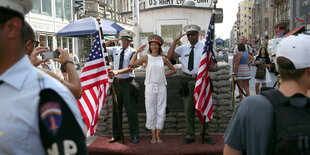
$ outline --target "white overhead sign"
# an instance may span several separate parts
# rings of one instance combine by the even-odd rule
[[[145,8],[150,8],[163,6],[172,5],[185,5],[189,6],[204,7],[211,7],[212,1],[212,0],[145,0]],[[185,1],[185,3],[183,2]]]

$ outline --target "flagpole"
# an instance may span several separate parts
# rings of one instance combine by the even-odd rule
[[[121,139],[122,139],[122,143],[125,144],[125,141],[122,128],[122,124],[120,120],[120,114],[118,102],[117,97],[115,92],[115,88],[113,82],[113,78],[110,77],[109,74],[110,65],[109,64],[108,54],[105,43],[103,41],[102,45],[101,43],[99,44],[103,46],[103,50],[102,52],[106,67],[106,71],[108,75],[108,81],[109,81],[111,85],[112,93],[116,109],[117,114],[117,118],[120,131]],[[100,21],[100,19],[99,17],[95,19],[98,21],[100,32],[101,37],[101,41],[104,40],[104,37]]]
[[[212,17],[213,20],[211,21],[213,26],[214,26],[214,33],[215,31],[215,26],[214,21],[215,23],[215,18],[216,8],[217,0],[213,0],[213,4]],[[204,115],[203,129],[201,130],[203,130],[202,133],[202,144],[204,144],[205,138],[205,130],[206,126],[205,128],[206,124],[206,116]],[[213,59],[212,59],[216,64],[217,62],[215,58],[215,56],[213,50],[209,51],[211,52]],[[210,82],[211,84],[211,80],[210,78]]]

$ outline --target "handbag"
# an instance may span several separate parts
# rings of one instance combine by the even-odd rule
[[[255,76],[255,79],[264,80],[265,80],[266,76],[266,64],[264,63],[260,63],[262,64],[257,64],[256,66],[257,68]]]

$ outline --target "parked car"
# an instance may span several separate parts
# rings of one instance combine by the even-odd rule
[[[270,39],[268,42],[268,46],[267,48],[268,52],[271,62],[270,72],[276,72],[275,68],[276,56],[277,51],[277,47],[279,43],[282,39],[283,38],[273,38],[275,39]]]

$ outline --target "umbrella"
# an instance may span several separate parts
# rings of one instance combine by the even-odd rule
[[[81,19],[74,21],[63,28],[58,32],[54,35],[61,37],[86,37],[91,36],[98,32],[99,31],[99,27],[95,18],[91,17],[87,18]],[[111,21],[105,19],[101,19],[101,25],[103,32],[104,35],[107,36],[118,35],[120,31],[124,29],[124,28],[117,24]]]

